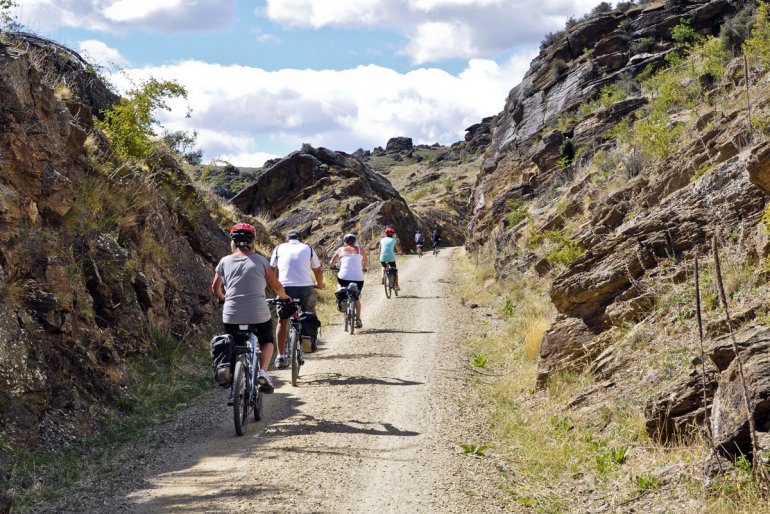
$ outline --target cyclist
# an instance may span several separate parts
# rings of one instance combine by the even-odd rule
[[[386,279],[385,274],[386,270],[390,267],[396,270],[396,254],[401,252],[400,242],[396,234],[396,230],[389,226],[384,229],[384,237],[382,237],[378,243],[378,247],[380,251],[380,259],[383,270],[383,285]],[[395,276],[395,287],[397,291],[399,290],[398,273]]]
[[[337,276],[337,280],[340,286],[346,288],[351,283],[357,284],[359,292],[359,299],[356,300],[356,306],[357,318],[355,322],[357,328],[362,328],[360,294],[364,285],[364,274],[368,265],[368,257],[365,251],[362,247],[357,245],[357,238],[354,234],[350,233],[343,237],[344,245],[336,250],[330,261],[330,266],[333,267],[339,262],[339,270]]]
[[[415,234],[415,243],[418,248],[418,251],[422,250],[422,249],[424,245],[424,237],[420,229],[418,229]]]
[[[272,356],[273,348],[273,334],[271,314],[266,302],[265,288],[268,284],[281,298],[287,298],[284,289],[269,266],[266,258],[255,251],[254,244],[256,233],[252,225],[245,223],[238,223],[230,229],[231,247],[231,254],[222,258],[217,265],[211,289],[223,305],[223,322],[226,333],[233,335],[238,334],[238,325],[248,324],[250,329],[256,336],[261,349],[260,370],[257,377],[260,390],[266,393],[273,393],[274,387],[266,372]]]
[[[441,241],[441,232],[439,228],[436,228],[432,233],[432,248],[434,248],[438,247]]]
[[[319,258],[310,246],[302,242],[300,232],[293,230],[287,233],[287,242],[278,245],[273,251],[270,262],[271,269],[276,272],[279,281],[285,289],[287,295],[291,298],[300,298],[302,312],[315,314],[315,307],[317,299],[314,288],[323,289],[325,285]],[[288,321],[292,314],[290,305],[285,309],[278,308],[279,319],[276,334],[279,350],[276,360],[276,367],[281,368],[287,367],[288,363],[285,353],[288,328]]]

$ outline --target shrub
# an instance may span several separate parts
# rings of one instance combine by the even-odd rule
[[[556,42],[558,39],[564,35],[564,31],[559,31],[555,32],[551,32],[547,34],[541,42],[539,47],[541,51],[545,50],[549,46]]]
[[[738,55],[742,45],[751,35],[751,29],[753,25],[756,6],[755,2],[749,2],[734,16],[726,20],[720,28],[719,39],[725,51],[729,52],[734,56]]]
[[[756,11],[754,23],[751,32],[751,37],[743,43],[742,47],[745,54],[753,65],[759,65],[766,69],[770,66],[770,6],[762,1],[759,5]]]
[[[595,6],[591,11],[591,15],[597,15],[605,13],[612,11],[612,4],[603,0],[602,2]]]
[[[512,227],[516,225],[523,220],[532,218],[520,198],[515,200],[508,200],[506,203],[506,207],[508,211],[504,218],[507,226]]]
[[[644,37],[634,41],[631,45],[631,48],[634,53],[644,53],[649,51],[653,46],[655,42],[652,38],[648,37]]]
[[[159,81],[155,79],[151,79],[138,88],[128,91],[125,97],[111,109],[104,111],[104,121],[97,121],[97,126],[107,134],[116,153],[124,158],[144,159],[152,153],[152,137],[156,136],[152,126],[159,123],[153,112],[158,109],[170,110],[166,100],[181,97],[186,98],[187,92],[185,88],[175,81]]]
[[[636,3],[632,0],[628,1],[621,1],[617,3],[616,8],[617,10],[621,12],[625,12],[631,9],[635,4]]]
[[[692,28],[690,19],[682,19],[680,23],[671,29],[671,35],[673,40],[681,47],[689,47],[701,41],[702,39],[700,35]]]
[[[567,64],[564,60],[560,58],[555,58],[551,63],[551,76],[553,80],[558,80],[569,68]]]

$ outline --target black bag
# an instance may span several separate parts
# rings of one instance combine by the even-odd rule
[[[347,299],[347,293],[346,289],[342,288],[335,292],[337,307],[340,312],[345,312],[346,307],[345,303]]]
[[[210,345],[212,360],[212,368],[214,379],[221,387],[229,387],[232,379],[231,366],[234,340],[232,336],[228,334],[214,336],[211,340]]]
[[[313,313],[302,313],[299,318],[301,323],[302,331],[301,335],[304,336],[310,337],[314,340],[317,336],[321,323],[317,316]]]

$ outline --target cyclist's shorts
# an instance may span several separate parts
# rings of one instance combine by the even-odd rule
[[[337,278],[339,285],[345,288],[351,283],[354,283],[358,286],[359,294],[362,290],[364,285],[364,281],[354,281]]]
[[[396,263],[395,261],[391,262],[380,261],[383,268],[385,268],[389,266],[394,269],[397,269]]]
[[[268,344],[272,344],[274,341],[273,324],[271,319],[263,323],[249,325],[249,330],[255,334],[260,345],[261,346]],[[232,335],[237,338],[240,331],[238,324],[229,324],[225,323],[224,328],[226,333]],[[242,344],[240,341],[238,344]]]
[[[317,297],[313,286],[289,286],[284,288],[287,295],[292,298],[298,298],[301,303],[301,309],[305,312],[315,312]],[[280,319],[289,319],[293,313],[293,306],[289,304],[288,308],[281,308],[284,306],[278,306],[278,315]]]

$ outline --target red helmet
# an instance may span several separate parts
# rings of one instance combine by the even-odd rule
[[[232,227],[230,231],[230,236],[237,246],[247,246],[256,238],[256,231],[252,225],[245,223],[238,223]]]
[[[386,235],[396,234],[396,230],[395,229],[391,227],[387,227],[384,232],[385,232]]]

